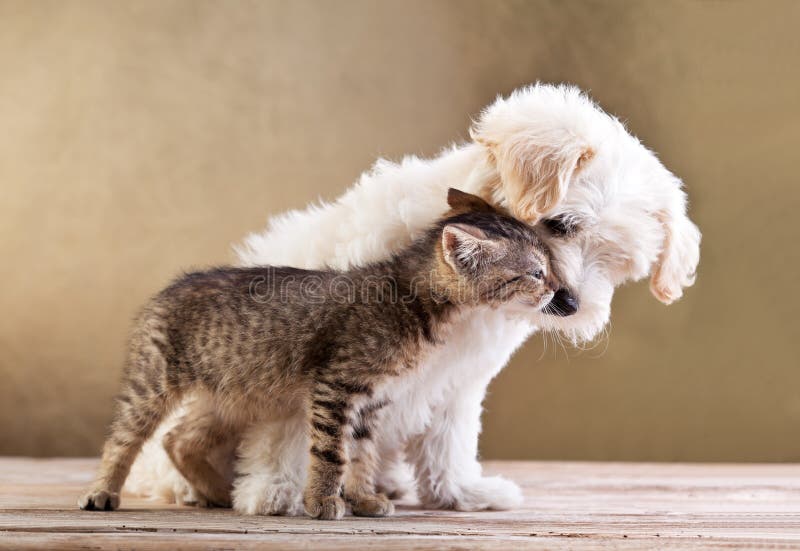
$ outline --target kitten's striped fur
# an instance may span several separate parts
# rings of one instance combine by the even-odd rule
[[[307,514],[322,519],[342,518],[346,498],[356,515],[379,516],[392,513],[391,500],[375,491],[376,456],[372,435],[380,429],[380,413],[391,398],[391,381],[413,371],[427,350],[446,338],[449,321],[466,308],[517,300],[534,308],[546,305],[559,285],[550,269],[548,253],[530,227],[491,207],[480,198],[451,189],[447,197],[452,210],[422,237],[391,259],[344,272],[299,270],[292,268],[222,268],[185,275],[157,295],[145,306],[134,327],[117,410],[95,484],[78,501],[82,509],[116,509],[119,504],[118,493],[140,447],[179,398],[188,391],[205,393],[206,412],[184,420],[163,439],[166,449],[179,470],[210,504],[229,505],[231,483],[206,461],[207,450],[220,445],[249,424],[267,418],[274,419],[301,406],[308,412],[310,462],[304,501]]]

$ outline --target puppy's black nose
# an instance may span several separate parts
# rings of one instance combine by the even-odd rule
[[[559,316],[569,316],[574,314],[577,312],[579,305],[578,299],[570,293],[568,289],[562,287],[556,291],[548,307],[548,311],[554,315]]]

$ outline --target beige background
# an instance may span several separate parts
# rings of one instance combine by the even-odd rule
[[[160,2],[0,1],[0,450],[0,454],[96,454],[111,412],[128,321],[137,306],[181,269],[232,260],[229,244],[263,225],[268,215],[340,194],[378,155],[433,154],[448,142],[465,138],[470,118],[496,95],[535,80],[575,82],[624,120],[688,184],[693,216],[705,234],[698,282],[679,304],[666,309],[649,296],[645,282],[618,291],[609,338],[584,352],[548,347],[534,337],[491,387],[482,442],[483,456],[495,458],[800,461],[800,372],[798,296],[800,190],[797,177],[800,128],[800,2],[284,2]]]

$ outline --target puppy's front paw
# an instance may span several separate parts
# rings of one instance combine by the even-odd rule
[[[86,493],[79,498],[78,503],[80,509],[84,510],[111,511],[118,508],[120,501],[119,494],[100,489],[95,489]]]
[[[414,475],[409,465],[401,461],[391,465],[377,475],[376,486],[377,491],[386,495],[391,499],[396,500],[414,494],[415,484]]]
[[[374,517],[379,517],[388,516],[394,513],[394,506],[391,500],[385,494],[377,493],[376,494],[360,496],[351,500],[352,513],[357,516]]]
[[[522,504],[523,500],[521,489],[513,482],[499,476],[483,477],[474,480],[466,481],[446,492],[440,491],[435,493],[429,489],[421,495],[424,506],[432,508],[453,509],[461,511],[475,511],[488,509],[495,510],[505,510],[515,508]]]
[[[454,509],[462,511],[472,511],[488,509],[495,510],[507,510],[520,506],[523,501],[522,491],[518,485],[511,481],[499,476],[483,477],[462,488],[461,495],[454,501]]]
[[[169,487],[169,492],[164,492],[165,497],[169,500],[170,495],[174,504],[201,507],[206,507],[207,503],[205,497],[199,494],[200,493],[181,476]]]
[[[252,515],[277,515],[298,516],[304,513],[302,494],[302,489],[298,487],[297,483],[290,481],[257,480],[254,475],[245,475],[242,479],[254,479],[238,481],[233,492],[233,507],[237,512]]]
[[[344,515],[346,506],[344,500],[340,497],[335,495],[333,496],[327,496],[320,498],[308,496],[304,500],[305,510],[307,514],[313,518],[324,520],[340,520]]]

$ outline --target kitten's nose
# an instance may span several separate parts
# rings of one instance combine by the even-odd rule
[[[556,291],[547,309],[551,314],[563,317],[573,315],[578,311],[579,305],[578,299],[571,294],[567,288],[563,287]]]

